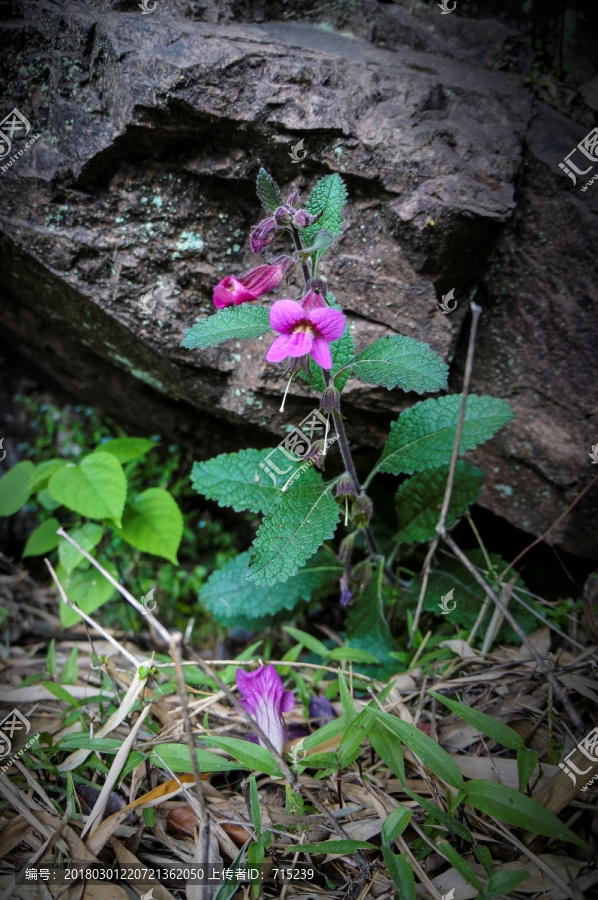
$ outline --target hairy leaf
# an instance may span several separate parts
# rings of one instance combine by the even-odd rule
[[[425,343],[400,335],[388,335],[373,343],[358,355],[351,365],[351,372],[363,382],[384,386],[388,389],[399,387],[405,391],[414,391],[418,393],[437,391],[446,389],[448,368],[441,358]]]
[[[239,340],[259,337],[270,330],[269,317],[269,309],[245,303],[238,306],[232,306],[219,310],[214,314],[202,320],[186,330],[180,345],[189,349],[203,349],[217,345],[225,341],[233,339]]]
[[[26,460],[18,463],[0,478],[0,516],[10,516],[19,510],[27,501],[33,491],[33,479],[35,467],[30,461]]]
[[[534,800],[519,792],[502,784],[483,780],[470,780],[459,793],[459,799],[490,816],[532,832],[572,843],[587,849],[587,844],[553,814]]]
[[[262,523],[254,542],[248,578],[252,583],[272,585],[279,581],[286,582],[324,542],[333,536],[339,517],[339,508],[331,494],[331,487],[318,476],[311,479],[304,477],[295,482],[273,507]]]
[[[240,626],[254,629],[267,623],[269,618],[283,611],[292,609],[301,601],[309,601],[318,591],[337,580],[342,573],[342,566],[331,552],[322,551],[309,560],[308,565],[293,576],[283,585],[279,583],[271,586],[257,586],[246,581],[250,556],[248,551],[230,560],[219,570],[214,572],[200,590],[199,600],[216,620],[227,627]]]
[[[207,461],[194,463],[191,475],[191,481],[195,490],[224,507],[229,506],[238,512],[246,510],[256,513],[268,513],[281,496],[281,489],[302,462],[290,460],[280,449],[275,448],[262,450],[250,449],[242,450],[236,453],[222,454]],[[273,465],[278,469],[281,474],[275,471]],[[260,464],[265,465],[266,469],[261,468]]]
[[[302,237],[306,245],[311,245],[317,232],[324,229],[335,235],[340,234],[343,224],[342,211],[347,195],[346,186],[338,173],[326,176],[317,182],[306,205],[308,212],[313,215],[318,215],[322,214],[318,220],[302,232]],[[320,250],[318,257],[322,254]]]
[[[22,555],[23,558],[28,557],[42,555],[54,549],[58,546],[60,540],[56,532],[60,525],[57,519],[51,518],[45,521],[32,532],[29,537]]]
[[[262,167],[259,171],[256,184],[257,194],[264,207],[267,212],[274,212],[284,201],[279,187],[276,182],[268,172]]]
[[[100,451],[96,451],[82,459],[79,464],[70,464],[55,471],[48,484],[48,490],[55,500],[81,515],[91,518],[111,519],[120,527],[127,490],[126,478],[122,467],[114,455]]]
[[[436,537],[436,529],[447,483],[449,468],[448,464],[434,471],[428,470],[415,474],[400,486],[396,495],[396,506],[400,530],[396,538],[399,543],[426,542]],[[446,524],[447,529],[478,499],[483,483],[483,474],[468,462],[460,460],[457,464]]]
[[[461,395],[448,395],[436,399],[432,398],[419,402],[402,413],[398,421],[392,423],[391,432],[377,467],[379,471],[397,474],[438,467],[450,463],[461,403]],[[488,396],[470,395],[467,400],[464,424],[460,445],[460,453],[474,448],[490,438],[504,425],[514,417],[506,401]]]
[[[332,363],[332,375],[352,360],[354,355],[354,342],[350,327],[348,324],[343,334],[340,338],[330,344]],[[301,369],[299,373],[316,391],[322,393],[326,387],[321,368],[310,361],[310,375]],[[337,390],[341,393],[350,376],[351,372],[347,370],[338,377],[335,383]]]
[[[149,488],[136,496],[132,503],[125,508],[121,533],[124,540],[139,550],[167,559],[177,564],[177,552],[183,535],[183,517],[175,500],[167,490],[159,488]]]

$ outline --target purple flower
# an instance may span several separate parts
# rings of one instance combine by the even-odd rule
[[[241,277],[227,276],[213,288],[213,304],[219,309],[232,305],[239,305],[256,299],[266,292],[273,290],[279,285],[293,264],[290,257],[281,256],[271,264],[264,264],[253,269]]]
[[[309,709],[309,716],[319,728],[336,718],[336,713],[329,700],[324,696],[312,696],[310,700]]]
[[[310,214],[304,209],[296,211],[292,220],[292,224],[302,229],[306,228],[315,222],[318,217]]]
[[[266,361],[279,362],[288,357],[302,357],[309,354],[323,369],[332,369],[332,361],[329,343],[341,337],[345,327],[345,317],[341,311],[327,307],[307,310],[299,303],[290,299],[284,299],[274,303],[270,311],[270,325],[279,334],[270,347],[266,356]]]
[[[284,689],[282,680],[273,665],[267,665],[249,673],[238,667],[236,673],[236,682],[241,694],[241,703],[250,715],[254,717],[258,725],[279,753],[282,753],[286,733],[282,718],[282,713],[290,711],[296,702],[293,693]]]
[[[281,232],[280,228],[274,217],[270,217],[261,221],[252,231],[250,235],[250,246],[253,253],[257,254],[261,252],[272,243]]]

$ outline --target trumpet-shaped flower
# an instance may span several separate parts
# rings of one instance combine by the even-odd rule
[[[345,328],[345,317],[341,311],[327,307],[323,307],[307,310],[299,303],[290,299],[284,299],[274,303],[270,311],[270,325],[279,334],[270,347],[266,356],[266,361],[279,362],[288,357],[298,358],[308,354],[324,369],[332,369],[330,342],[340,338]]]
[[[292,258],[281,256],[272,264],[264,264],[253,269],[239,278],[232,276],[225,277],[213,290],[213,303],[219,309],[232,305],[237,305],[257,299],[261,295],[278,287],[293,264]]]
[[[290,711],[296,702],[293,693],[284,689],[282,680],[273,665],[267,665],[249,673],[239,668],[236,672],[236,682],[241,694],[241,703],[247,711],[256,721],[258,725],[279,753],[283,750],[286,733],[281,713]]]

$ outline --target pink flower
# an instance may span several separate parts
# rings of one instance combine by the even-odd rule
[[[265,360],[272,362],[279,362],[287,357],[301,357],[308,354],[324,369],[331,369],[332,363],[329,343],[341,337],[345,327],[345,317],[341,311],[327,307],[315,308],[307,311],[300,303],[290,299],[284,299],[274,303],[270,312],[270,326],[280,334],[270,346]]]
[[[249,673],[240,668],[236,669],[236,680],[241,696],[241,703],[250,715],[254,717],[258,725],[280,754],[283,749],[286,733],[282,718],[282,713],[290,711],[296,702],[293,693],[284,689],[282,681],[273,665],[263,666],[253,672]]]
[[[232,276],[225,277],[213,290],[213,303],[219,309],[232,305],[237,305],[254,300],[263,294],[276,288],[281,282],[293,264],[291,258],[282,256],[272,264],[264,264],[253,269],[239,278]]]

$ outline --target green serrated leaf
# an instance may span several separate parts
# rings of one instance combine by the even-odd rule
[[[125,463],[142,457],[157,446],[155,442],[149,439],[143,438],[131,438],[127,437],[114,439],[102,444],[100,448],[102,452],[108,452],[115,456],[119,462]]]
[[[104,532],[103,527],[95,523],[89,523],[84,524],[70,533],[70,536],[88,553],[99,544]],[[64,570],[69,574],[79,565],[85,561],[85,557],[73,546],[65,539],[61,537],[59,547],[59,556],[60,562]]]
[[[207,461],[194,463],[191,475],[192,484],[196,491],[224,507],[229,506],[239,512],[247,510],[256,513],[268,513],[281,497],[281,489],[301,464],[301,461],[294,462],[276,448],[263,450],[247,449],[234,453],[222,454]]]
[[[239,340],[259,337],[270,330],[269,315],[269,309],[245,303],[238,306],[227,307],[204,319],[187,329],[181,342],[181,346],[190,349],[203,349],[214,346],[232,339]]]
[[[177,503],[167,490],[159,488],[149,488],[136,496],[132,503],[125,508],[120,534],[125,541],[137,549],[169,560],[174,564],[178,563],[177,552],[183,535],[183,517]]]
[[[421,759],[424,764],[440,778],[454,787],[459,788],[463,786],[463,779],[459,769],[450,755],[435,741],[423,732],[398,718],[375,707],[367,707],[368,713],[376,718],[379,722],[400,739],[402,743]]]
[[[300,601],[309,601],[318,591],[337,580],[342,573],[342,567],[332,553],[323,551],[313,556],[306,566],[283,585],[279,583],[272,586],[257,586],[246,581],[251,553],[245,552],[230,560],[219,570],[215,571],[200,589],[199,598],[204,607],[222,624],[227,627],[240,626],[254,629],[267,623],[270,618],[285,610],[293,609]]]
[[[399,387],[405,391],[414,391],[418,393],[437,391],[446,389],[448,368],[442,359],[425,343],[400,335],[387,335],[372,344],[359,354],[351,364],[351,372],[363,382],[383,386],[389,389]]]
[[[514,750],[525,749],[524,740],[509,726],[478,710],[457,701],[448,698],[436,692],[430,690],[428,693],[452,711],[479,731],[504,746]]]
[[[448,478],[449,465],[431,471],[417,472],[410,478],[401,484],[397,492],[395,501],[400,530],[396,537],[398,543],[426,542],[436,537],[436,528]],[[448,530],[457,520],[477,499],[481,491],[483,480],[483,473],[467,461],[459,460],[456,467],[453,488],[446,523]]]
[[[27,460],[19,463],[3,475],[0,479],[0,516],[8,516],[12,515],[24,506],[33,491],[33,478],[35,470],[34,464]]]
[[[56,533],[57,529],[60,528],[60,524],[56,518],[50,518],[45,521],[32,532],[28,539],[22,554],[23,558],[41,555],[54,549],[58,546],[60,539]]]
[[[37,491],[46,486],[51,476],[57,469],[67,465],[67,461],[56,457],[55,459],[45,461],[37,465],[33,477],[33,489]]]
[[[342,179],[337,173],[325,176],[317,182],[306,205],[308,212],[313,215],[320,215],[318,221],[302,231],[302,237],[307,246],[312,243],[318,231],[325,229],[333,235],[340,234],[343,224],[342,211],[347,195],[347,189]]]
[[[332,376],[353,359],[355,350],[353,337],[349,325],[347,325],[343,334],[340,338],[330,344],[332,363]],[[322,393],[326,387],[321,368],[311,362],[309,375],[301,369],[298,374],[317,391]],[[350,371],[346,370],[339,375],[335,382],[336,389],[341,393],[350,375]]]
[[[368,585],[355,599],[349,610],[346,622],[347,641],[351,646],[365,651],[377,657],[380,665],[385,669],[396,669],[396,663],[390,653],[398,649],[387,622],[384,616],[384,594],[379,577],[372,577]]]
[[[265,584],[272,585],[278,582],[286,582],[318,549],[323,542],[333,537],[339,518],[339,507],[332,497],[330,483],[325,483],[315,471],[313,481],[308,484],[306,478],[294,483],[272,508],[262,523],[254,542],[251,561],[247,580],[255,584]]]
[[[419,402],[402,413],[398,421],[392,423],[390,435],[376,469],[383,472],[412,474],[416,470],[435,468],[450,463],[461,403],[461,395],[448,395],[436,399],[432,398]],[[474,448],[492,437],[499,429],[514,417],[505,401],[487,396],[470,395],[467,400],[465,417],[459,453]]]
[[[491,816],[529,831],[575,844],[587,850],[589,846],[554,815],[534,800],[519,792],[504,785],[483,780],[472,780],[467,782],[458,795],[458,799]]]
[[[272,213],[284,203],[280,189],[276,182],[262,166],[259,171],[256,184],[256,189],[258,197],[262,203],[266,211]]]
[[[55,471],[48,483],[48,489],[54,499],[83,516],[99,519],[111,519],[120,527],[127,490],[127,482],[122,466],[112,454],[97,451],[82,459],[79,464],[70,464]]]
[[[232,738],[209,736],[202,738],[208,747],[217,747],[224,750],[244,766],[271,776],[281,777],[282,773],[268,750],[251,742]]]
[[[184,744],[160,744],[152,749],[149,757],[152,764],[157,767],[163,769],[167,766],[171,771],[177,774],[191,774],[193,770],[189,748]],[[232,762],[215,753],[197,748],[196,753],[200,773],[219,772],[228,772],[248,767],[237,762]]]
[[[109,581],[95,569],[76,569],[70,574],[65,571],[62,566],[58,565],[56,572],[58,579],[66,591],[68,599],[90,615],[114,596],[116,590]],[[80,621],[81,617],[69,606],[61,600],[59,609],[61,621],[64,627],[68,627]],[[119,573],[113,564],[106,560],[100,560],[103,567],[116,579]]]

